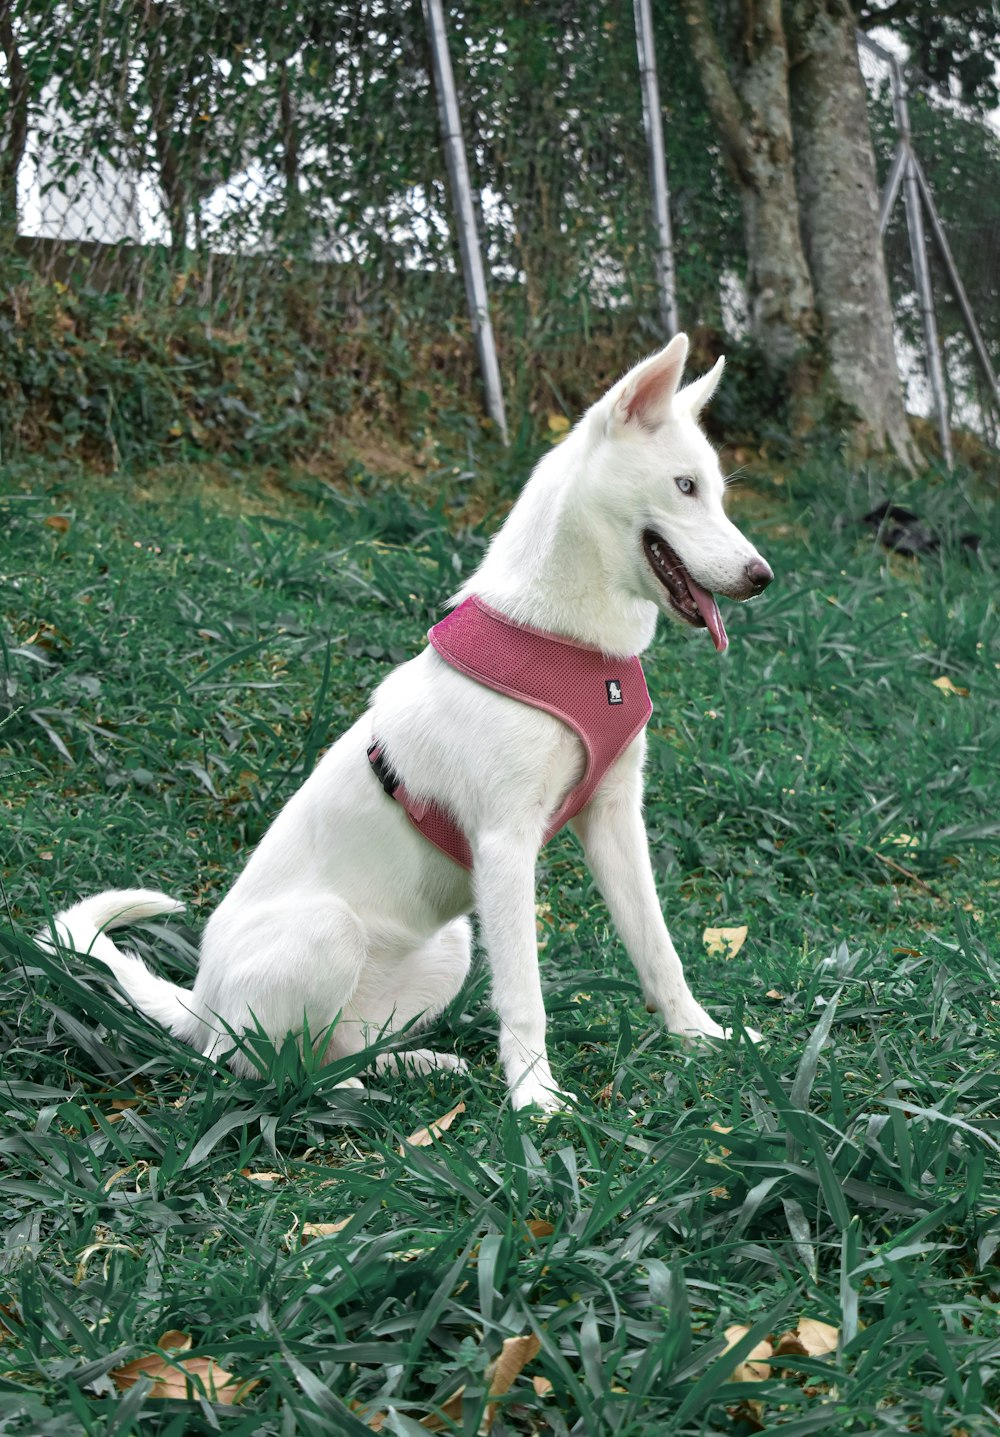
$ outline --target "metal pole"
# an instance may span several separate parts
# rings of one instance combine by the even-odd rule
[[[889,60],[894,113],[902,147],[905,151],[905,165],[902,176],[902,182],[911,257],[924,331],[927,372],[935,402],[942,453],[947,467],[953,468],[953,458],[946,389],[938,338],[919,189],[912,147],[904,75],[898,59],[878,47],[881,54]]]
[[[422,0],[430,46],[440,122],[452,196],[469,313],[484,386],[487,408],[505,445],[509,442],[500,372],[488,304],[485,273],[477,235],[475,214],[456,91],[441,0]]]
[[[898,142],[895,149],[890,169],[880,201],[879,232],[883,237],[896,199],[907,163],[907,149],[902,142]]]
[[[995,402],[1000,409],[1000,390],[990,357],[953,257],[948,241],[921,165],[914,155],[913,162],[920,192],[926,208],[933,236],[937,245],[956,299],[962,313],[966,329]]]
[[[653,224],[656,236],[654,256],[660,300],[661,318],[668,339],[678,332],[678,322],[668,183],[663,138],[660,101],[650,0],[634,0],[635,29],[642,97],[644,125],[647,143]]]

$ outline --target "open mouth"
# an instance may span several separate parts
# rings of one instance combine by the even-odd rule
[[[666,591],[672,607],[681,618],[693,626],[708,628],[718,653],[724,652],[728,646],[728,638],[718,606],[713,595],[694,580],[677,554],[662,536],[650,529],[645,529],[642,536],[644,554],[655,576]]]

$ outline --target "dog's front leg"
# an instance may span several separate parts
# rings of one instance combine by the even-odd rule
[[[642,736],[631,744],[607,775],[594,797],[575,819],[573,825],[584,847],[585,857],[638,974],[649,1010],[659,1012],[672,1033],[721,1037],[728,1036],[694,998],[664,920],[653,877],[641,807],[644,742]]]
[[[479,836],[473,843],[477,910],[493,977],[493,1001],[499,1020],[499,1054],[509,1088],[512,1106],[517,1109],[533,1105],[552,1112],[561,1106],[560,1095],[551,1073],[545,1047],[546,1018],[539,975],[536,930],[535,893],[535,863],[539,836],[496,832]]]

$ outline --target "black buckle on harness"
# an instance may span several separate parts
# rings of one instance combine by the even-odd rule
[[[374,774],[389,797],[394,799],[396,790],[400,785],[401,781],[399,777],[389,764],[379,742],[375,740],[366,752]]]

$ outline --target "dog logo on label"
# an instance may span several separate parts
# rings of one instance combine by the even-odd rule
[[[607,692],[608,702],[609,705],[621,705],[623,702],[623,696],[620,681],[613,679],[605,680]]]

